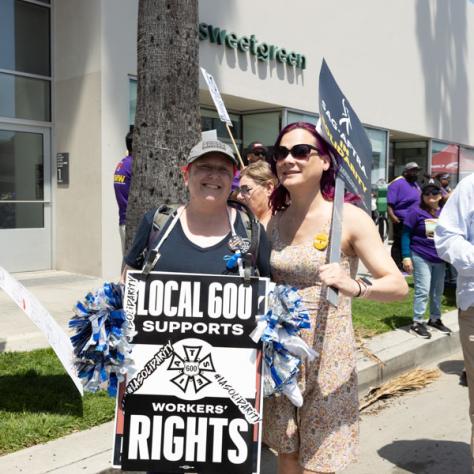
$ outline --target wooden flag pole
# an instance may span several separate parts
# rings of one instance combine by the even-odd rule
[[[228,123],[226,122],[225,122],[227,130],[235,149],[241,168],[242,169],[245,167],[241,156],[235,141],[231,131]]]

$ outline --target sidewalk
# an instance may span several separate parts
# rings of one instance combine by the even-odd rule
[[[85,431],[76,433],[54,441],[22,450],[0,458],[0,472],[11,473],[28,472],[32,474],[39,473],[106,473],[121,472],[112,469],[110,463],[112,444],[112,422]],[[435,331],[429,340],[416,337],[403,328],[374,337],[366,343],[366,348],[382,361],[383,365],[359,352],[357,365],[359,377],[359,392],[361,397],[370,386],[376,385],[402,372],[421,365],[427,365],[441,358],[458,351],[460,347],[458,334],[457,311],[443,314],[443,321],[454,331],[450,337]],[[24,284],[44,305],[65,329],[72,313],[71,309],[74,303],[88,292],[100,286],[104,281],[94,277],[52,271],[13,275]],[[0,351],[10,350],[28,350],[46,346],[46,340],[16,305],[0,289]],[[264,452],[261,474],[269,474],[274,472],[274,460],[270,452]]]
[[[104,280],[99,278],[60,271],[39,271],[11,274],[20,282],[35,296],[57,321],[65,331],[68,331],[67,324],[72,315],[72,308],[77,301],[83,299],[86,293],[99,287],[103,284]],[[48,343],[45,337],[31,321],[6,294],[0,288],[0,352],[9,351],[23,351],[46,347]]]

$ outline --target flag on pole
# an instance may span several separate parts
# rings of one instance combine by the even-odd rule
[[[372,154],[372,147],[364,128],[351,105],[340,89],[325,60],[323,58],[319,79],[319,102],[320,122],[318,126],[319,131],[336,153],[340,167],[338,173],[345,183],[347,190],[360,196],[365,209],[370,215]]]

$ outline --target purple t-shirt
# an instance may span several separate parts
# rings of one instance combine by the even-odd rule
[[[410,236],[410,249],[417,254],[426,260],[432,263],[441,263],[444,261],[439,258],[435,248],[434,237],[434,232],[441,209],[438,209],[435,216],[417,206],[414,206],[408,210],[404,222],[404,226],[409,227],[411,231]]]
[[[236,190],[239,186],[240,180],[240,172],[241,171],[237,170],[233,178],[231,190],[232,192]]]
[[[410,183],[403,177],[398,177],[388,185],[387,198],[388,203],[392,208],[395,214],[400,220],[404,221],[406,215],[409,208],[416,204],[420,204],[421,189],[418,183]]]
[[[132,173],[132,163],[133,159],[131,155],[128,155],[119,162],[114,173],[114,190],[119,209],[119,225],[124,225],[125,223],[127,205]]]

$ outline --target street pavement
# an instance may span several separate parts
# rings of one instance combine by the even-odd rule
[[[428,474],[470,474],[470,450],[469,446],[470,428],[468,413],[468,397],[467,388],[459,385],[459,375],[463,367],[462,354],[458,353],[451,357],[444,359],[434,366],[440,369],[441,377],[426,388],[413,392],[379,405],[382,409],[374,414],[363,414],[361,418],[360,461],[346,470],[343,474],[400,474],[405,473]]]

